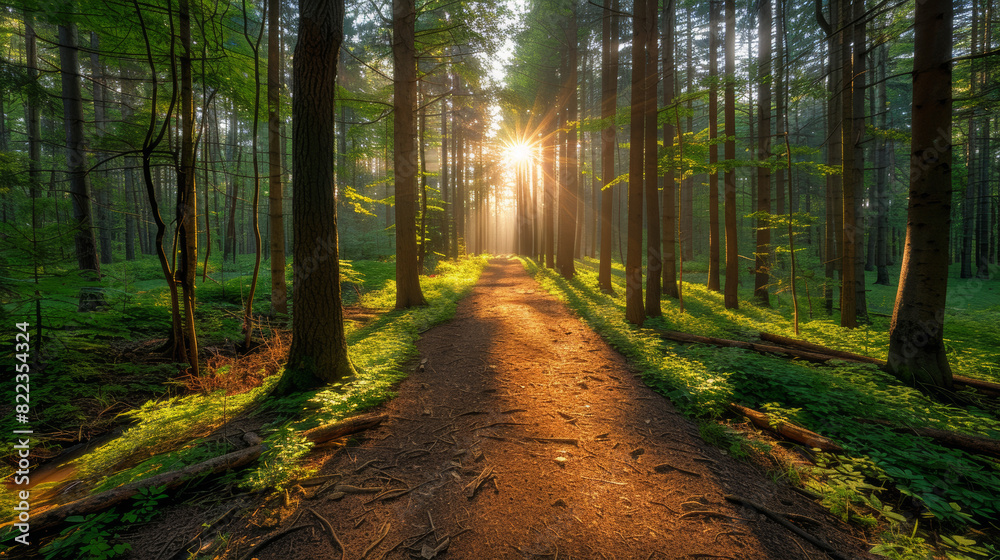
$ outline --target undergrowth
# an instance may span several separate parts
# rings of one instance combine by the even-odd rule
[[[1000,514],[1000,467],[994,461],[938,445],[933,441],[868,423],[875,418],[898,426],[929,427],[995,438],[1000,437],[1000,423],[994,411],[971,406],[959,407],[935,402],[873,366],[842,362],[820,365],[759,354],[740,349],[676,344],[662,340],[654,328],[727,338],[748,339],[762,330],[792,336],[789,308],[766,309],[741,300],[739,310],[725,310],[721,295],[696,284],[684,284],[685,313],[681,314],[675,301],[663,298],[663,318],[648,319],[642,329],[624,322],[624,281],[621,267],[614,267],[615,297],[598,290],[596,260],[578,261],[577,275],[570,281],[530,260],[524,266],[543,286],[566,303],[639,369],[645,382],[672,400],[686,415],[703,419],[722,418],[729,402],[737,402],[790,420],[839,442],[847,453],[821,459],[821,466],[801,475],[802,482],[835,514],[866,527],[923,521],[928,528],[943,535],[938,544],[954,557],[988,558],[998,536],[996,521]],[[888,343],[886,323],[850,330],[841,328],[826,316],[802,323],[802,338],[838,349],[883,357]],[[957,374],[984,377],[965,368],[977,368],[979,349],[949,338],[950,347],[963,346],[962,359],[952,360]],[[732,453],[746,452],[746,445],[723,432],[702,428],[702,432]],[[968,536],[982,529],[993,533],[984,544],[982,534]],[[982,350],[988,356],[996,352],[993,347]]]

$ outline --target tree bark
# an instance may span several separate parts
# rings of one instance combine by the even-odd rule
[[[646,44],[646,0],[635,0],[633,11],[633,34],[630,127],[627,252],[625,269],[626,291],[626,321],[641,326],[645,318],[642,289],[642,231],[644,152],[643,147],[644,143],[645,73],[646,60],[644,50],[641,46]]]
[[[760,305],[770,306],[768,287],[770,280],[770,226],[769,217],[771,210],[771,170],[764,164],[771,156],[771,129],[770,125],[771,105],[771,0],[762,0],[759,8],[758,87],[758,159],[761,163],[757,169],[757,212],[759,216],[756,240],[754,297]]]
[[[726,247],[726,277],[724,289],[724,304],[727,309],[738,309],[739,262],[736,205],[736,178],[734,169],[727,167],[724,176],[724,203]],[[725,90],[724,94],[725,108],[725,159],[732,164],[736,158],[735,147],[736,124],[735,112],[735,0],[725,0]]]
[[[91,190],[88,168],[78,56],[78,35],[75,23],[69,23],[58,27],[59,41],[60,68],[66,141],[66,153],[70,195],[72,201],[75,250],[79,270],[90,280],[98,280],[101,275],[93,226]],[[81,307],[85,304],[81,291]]]
[[[336,85],[337,61],[343,38],[344,0],[299,0],[300,19],[298,39],[293,58],[293,82],[295,90],[292,98],[293,136],[293,288],[292,341],[284,374],[275,390],[276,394],[290,394],[352,379],[356,374],[348,356],[343,320],[337,226],[337,207],[334,195],[335,108],[333,102]]]
[[[718,171],[717,167],[718,161],[718,73],[719,43],[718,36],[719,18],[717,2],[710,0],[709,5],[710,28],[709,33],[709,85],[708,108],[709,130],[709,166],[708,185],[709,207],[709,246],[708,289],[717,292],[721,291],[720,284],[720,252]]]
[[[676,167],[672,161],[667,165],[662,181],[663,188],[662,205],[662,290],[665,295],[678,299],[677,268],[677,221],[676,202],[678,189],[676,178]],[[668,111],[676,111],[674,98],[676,89],[676,67],[674,53],[675,44],[676,2],[672,0],[666,0],[661,22],[663,42],[663,94],[664,108]],[[676,135],[674,123],[676,119],[666,118],[663,127],[663,143],[669,154]]]
[[[951,0],[927,0],[916,5],[915,23],[910,182],[906,237],[900,280],[890,327],[889,370],[905,383],[927,390],[952,388],[952,375],[943,341],[943,332],[947,285],[949,228],[951,204],[952,120],[952,34],[953,8]]]
[[[567,118],[565,138],[566,151],[563,160],[566,164],[566,170],[559,194],[559,234],[556,259],[557,270],[565,279],[571,279],[575,274],[576,234],[579,188],[577,133],[578,98],[577,89],[578,74],[577,70],[578,54],[577,19],[575,4],[565,32],[567,48],[566,71],[563,85],[566,102]]]
[[[280,0],[268,0],[268,47],[267,90],[268,124],[269,222],[269,241],[271,284],[271,312],[279,316],[287,314],[287,289],[285,277],[285,267],[286,263],[283,209],[284,199],[281,160],[283,145],[281,134],[280,97],[280,90],[283,71],[283,59],[280,52],[281,35],[280,30]]]
[[[619,29],[617,11],[617,0],[604,0],[604,6],[602,26],[602,85],[601,118],[607,122],[601,136],[601,173],[603,186],[600,197],[600,256],[598,280],[600,289],[607,293],[614,293],[611,275],[613,220],[613,187],[607,186],[615,177],[615,143],[616,127],[613,121],[617,106],[618,60],[618,45]]]
[[[644,182],[646,217],[647,265],[645,303],[645,315],[651,317],[658,317],[662,315],[661,306],[661,287],[662,277],[659,190],[657,137],[657,108],[656,98],[658,77],[657,64],[657,19],[658,3],[654,0],[647,0],[646,5],[644,100]]]
[[[415,132],[416,65],[415,34],[416,9],[414,0],[393,0],[393,4],[394,120],[394,164],[396,237],[396,310],[427,304],[420,287],[417,263],[416,217],[415,212],[416,178],[418,164],[416,155]]]

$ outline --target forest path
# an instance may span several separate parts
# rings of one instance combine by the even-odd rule
[[[809,516],[820,524],[802,524],[806,531],[828,542],[848,558],[868,557],[863,543],[811,501],[701,441],[697,427],[636,377],[622,357],[526,274],[518,261],[492,261],[469,297],[460,302],[454,319],[425,333],[418,346],[424,364],[399,387],[399,396],[384,407],[390,419],[364,437],[362,444],[341,449],[324,464],[319,475],[342,475],[338,486],[311,487],[291,507],[303,512],[302,523],[318,523],[310,507],[331,523],[350,560],[387,558],[496,559],[548,558],[611,559],[689,558],[776,559],[826,558],[825,554],[753,509],[732,504],[723,497],[736,494],[773,510]],[[341,552],[320,529],[289,534],[258,552],[259,559],[341,558]],[[235,548],[244,550],[261,539],[251,538]]]

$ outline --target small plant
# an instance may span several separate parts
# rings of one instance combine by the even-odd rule
[[[131,549],[131,544],[113,543],[119,536],[109,528],[118,520],[118,515],[111,511],[106,511],[101,513],[84,516],[71,516],[66,518],[67,522],[72,524],[61,532],[57,538],[40,549],[44,560],[66,559],[73,560],[81,558],[87,558],[93,560],[102,560],[109,559],[122,555]]]
[[[158,502],[168,496],[164,492],[166,489],[166,485],[157,487],[140,489],[139,494],[134,497],[133,509],[122,515],[122,521],[128,523],[145,523],[151,520],[158,512],[156,508]]]

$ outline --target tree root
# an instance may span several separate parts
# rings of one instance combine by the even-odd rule
[[[331,524],[327,519],[311,508],[306,508],[306,510],[319,520],[333,543],[335,543],[340,549],[342,553],[341,556],[341,560],[343,560],[346,556],[346,549],[336,534]]]
[[[796,526],[786,519],[784,515],[767,508],[750,500],[731,495],[725,495],[724,498],[728,501],[751,507],[771,519],[818,548],[837,560],[847,560],[847,558],[823,540],[808,533]]]

